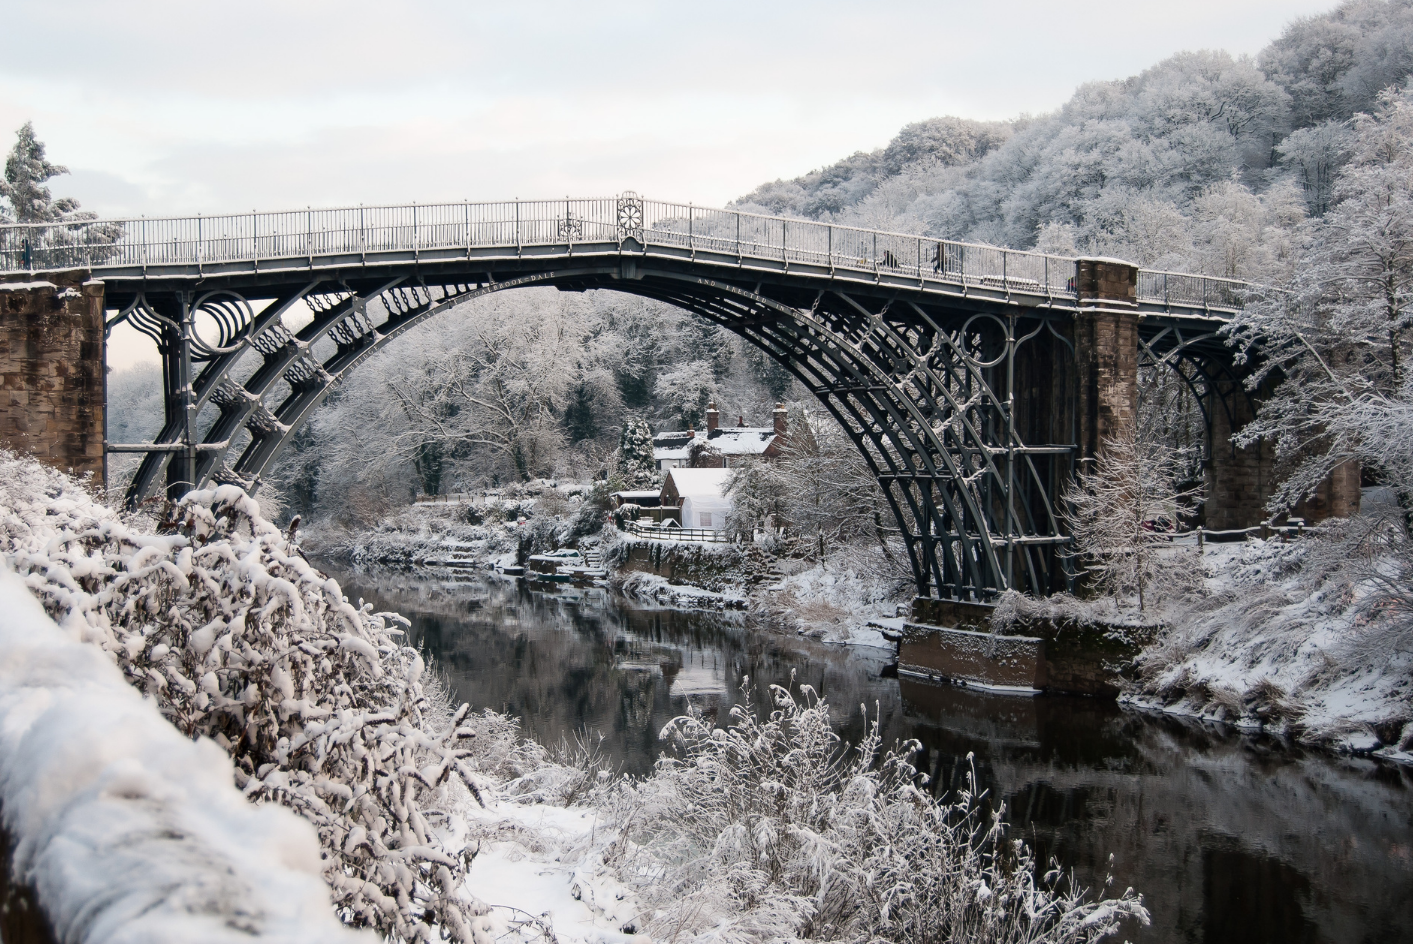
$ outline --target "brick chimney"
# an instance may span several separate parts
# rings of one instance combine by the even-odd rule
[[[744,423],[744,419],[743,415],[738,415],[738,427],[744,428],[745,424]]]
[[[787,413],[782,403],[777,403],[773,411],[773,417],[774,433],[778,436],[785,436],[787,428]]]
[[[708,434],[713,431],[717,430],[719,426],[719,414],[715,402],[710,402],[706,412],[707,428]]]

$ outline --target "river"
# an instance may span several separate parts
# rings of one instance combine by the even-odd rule
[[[1082,698],[999,696],[884,677],[890,653],[825,645],[754,628],[740,615],[638,608],[597,589],[536,590],[498,577],[436,578],[401,572],[355,572],[332,566],[350,599],[362,598],[412,619],[412,639],[447,673],[460,699],[519,717],[525,734],[549,746],[586,736],[633,775],[650,770],[662,726],[692,703],[723,718],[734,703],[756,699],[765,683],[809,685],[829,701],[844,738],[856,742],[864,729],[863,710],[880,723],[886,739],[915,738],[924,746],[917,763],[940,792],[959,783],[972,764],[993,799],[1004,798],[1013,830],[1045,857],[1054,856],[1092,889],[1110,872],[1117,890],[1129,885],[1142,893],[1153,920],[1149,928],[1126,927],[1124,936],[1136,943],[1413,942],[1413,772],[1383,763],[1322,753]],[[742,693],[743,676],[756,682],[754,695]]]

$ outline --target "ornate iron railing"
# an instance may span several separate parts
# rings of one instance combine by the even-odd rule
[[[497,250],[520,252],[541,247],[620,247],[631,238],[648,251],[662,249],[733,258],[741,264],[801,265],[851,275],[900,277],[1048,297],[1074,297],[1077,260],[1073,258],[804,220],[649,200],[627,193],[613,198],[356,207],[215,216],[88,221],[0,226],[0,271],[17,272],[78,267],[113,270],[248,265],[257,268],[316,267],[389,254],[444,256],[457,251]],[[1141,271],[1137,290],[1141,302],[1187,308],[1240,309],[1244,283],[1175,273]]]

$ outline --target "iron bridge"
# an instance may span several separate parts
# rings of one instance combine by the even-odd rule
[[[214,481],[256,489],[278,453],[338,382],[381,346],[425,320],[487,293],[528,286],[621,291],[685,308],[740,335],[783,365],[819,399],[863,452],[898,520],[920,594],[985,599],[1008,587],[1044,594],[1069,585],[1057,499],[1078,461],[1080,420],[1075,319],[1096,302],[1080,297],[1077,259],[801,220],[648,200],[630,192],[611,198],[369,207],[0,227],[0,271],[87,269],[104,284],[109,329],[124,321],[153,338],[163,358],[166,422],[152,443],[109,444],[108,450],[144,453],[126,499],[134,506],[165,488],[169,497]],[[1134,300],[1144,363],[1177,369],[1210,416],[1231,357],[1214,331],[1241,306],[1245,285],[1233,281],[1140,270]],[[315,317],[298,331],[287,328],[284,316],[301,301]]]

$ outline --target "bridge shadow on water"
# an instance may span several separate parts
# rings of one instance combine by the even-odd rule
[[[939,794],[963,786],[971,769],[993,802],[1004,801],[1013,835],[1030,843],[1044,861],[1053,856],[1092,889],[1111,871],[1116,892],[1129,885],[1142,892],[1154,919],[1151,928],[1126,928],[1124,937],[1135,942],[1373,942],[1413,940],[1413,772],[1363,760],[1340,758],[1165,717],[1143,715],[1094,699],[1058,697],[1015,698],[883,677],[890,653],[833,647],[768,631],[738,614],[692,613],[632,607],[600,590],[538,591],[510,581],[474,576],[451,579],[398,571],[356,572],[331,568],[350,595],[412,619],[412,639],[445,671],[461,699],[520,717],[525,733],[550,747],[585,733],[630,774],[646,774],[659,750],[658,731],[691,703],[723,719],[734,703],[766,708],[765,684],[809,684],[830,702],[842,737],[856,743],[864,732],[863,705],[889,741],[914,737],[924,746],[915,761]]]

